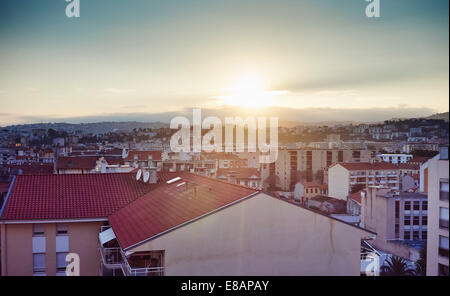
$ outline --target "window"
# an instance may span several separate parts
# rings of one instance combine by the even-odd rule
[[[441,206],[440,211],[439,224],[440,228],[447,229],[449,228],[449,209],[447,208],[442,208]]]
[[[404,225],[411,225],[411,217],[409,216],[404,216]]]
[[[64,253],[66,252],[62,253],[56,253],[56,267],[58,272],[65,271],[68,263],[66,261],[66,257],[68,253]]]
[[[413,231],[413,240],[419,240],[419,231]]]
[[[422,225],[427,225],[427,216],[422,216]]]
[[[420,217],[418,216],[414,216],[413,219],[413,225],[419,225]]]
[[[440,183],[440,200],[443,201],[448,201],[449,199],[449,185],[448,180],[444,181],[445,180],[441,180]]]
[[[409,201],[405,201],[405,203],[404,207],[405,211],[410,210],[411,210],[411,202]]]
[[[449,257],[449,237],[439,236],[439,255],[445,257]]]
[[[33,224],[33,236],[43,236],[45,235],[45,231],[44,224]]]
[[[68,225],[66,224],[56,224],[56,235],[67,235],[68,233]]]
[[[420,202],[416,201],[417,202],[413,202],[413,210],[417,211],[420,210]]]
[[[398,239],[399,237],[399,224],[395,224],[395,238]]]
[[[427,201],[423,201],[422,204],[422,210],[424,210],[424,211],[428,209],[428,202]]]
[[[41,273],[45,273],[45,254],[43,253],[37,253],[33,254],[33,272],[38,274]]]
[[[422,231],[422,240],[427,240],[427,231]]]
[[[404,232],[404,239],[406,240],[410,240],[411,239],[410,232],[409,230],[408,230]]]

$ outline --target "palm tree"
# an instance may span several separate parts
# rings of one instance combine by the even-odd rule
[[[425,276],[426,274],[426,257],[427,253],[426,248],[426,244],[424,244],[421,249],[420,252],[420,258],[415,262],[416,270],[416,274],[418,275]]]
[[[408,264],[406,260],[400,257],[396,256],[392,256],[389,260],[387,260],[385,264],[381,267],[381,271],[383,275],[392,276],[410,276],[415,275],[415,270],[409,267],[408,268]]]

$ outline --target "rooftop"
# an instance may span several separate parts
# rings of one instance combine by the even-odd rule
[[[62,169],[82,169],[91,170],[95,168],[96,164],[97,161],[99,157],[97,156],[69,156],[65,157],[58,157],[56,167],[57,170]]]
[[[132,150],[130,151],[129,151],[127,156],[125,159],[125,160],[130,161],[138,160],[144,161],[145,160],[161,160],[162,158],[162,151],[144,151]]]
[[[145,240],[149,239],[178,226],[207,214],[214,212],[239,200],[250,196],[259,191],[238,185],[232,184],[215,179],[201,176],[185,172],[176,175],[181,178],[169,184],[165,183],[152,190],[140,198],[111,214],[108,218],[116,236],[122,248],[126,249]]]
[[[144,195],[158,185],[139,182],[135,179],[135,174],[125,173],[116,173],[112,174],[80,174],[58,175],[18,175],[15,180],[11,191],[1,215],[0,220],[36,220],[98,218],[105,218],[116,210]],[[158,178],[160,184],[173,177],[175,173],[159,173]]]
[[[391,163],[385,162],[378,162],[374,163],[364,162],[358,162],[346,163],[340,162],[334,164],[330,166],[330,168],[336,166],[336,165],[340,165],[350,171],[374,170],[397,170],[400,168],[396,165]]]

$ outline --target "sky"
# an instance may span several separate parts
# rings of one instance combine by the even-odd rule
[[[381,18],[366,18],[364,0],[220,0],[155,1],[151,0],[80,0],[80,18],[68,18],[65,13],[67,3],[63,0],[0,0],[0,126],[12,124],[58,121],[73,122],[91,122],[109,120],[167,121],[172,116],[200,107],[210,114],[269,114],[288,121],[317,122],[338,120],[373,121],[401,117],[425,116],[449,110],[449,0],[380,0]]]

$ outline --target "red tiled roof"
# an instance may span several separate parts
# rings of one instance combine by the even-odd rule
[[[123,165],[124,163],[124,161],[122,157],[106,156],[104,158],[106,162],[110,165]]]
[[[0,182],[0,193],[4,193],[8,192],[10,184],[9,182]]]
[[[420,166],[416,164],[410,163],[402,163],[397,165],[399,169],[408,170],[420,170]]]
[[[115,173],[111,174],[82,174],[17,176],[0,220],[9,220],[72,219],[85,218],[105,218],[114,211],[142,196],[158,185],[149,184],[136,181],[134,174],[124,173]],[[176,173],[162,173],[158,175],[160,184],[174,177]]]
[[[53,164],[47,163],[32,163],[28,164],[18,165],[7,164],[3,166],[7,168],[8,168],[12,174],[20,170],[22,175],[38,175],[42,174],[46,175],[49,174],[53,174]]]
[[[422,164],[426,162],[430,159],[431,159],[431,157],[427,157],[417,156],[415,157],[414,157],[407,162],[410,163],[420,163]]]
[[[219,169],[217,172],[217,177],[225,176],[226,177],[231,176],[240,179],[248,179],[253,176],[258,176],[256,177],[260,178],[260,172],[255,168],[232,168],[230,169]]]
[[[138,158],[138,160],[150,160],[148,159],[157,160],[161,160],[162,158],[162,151],[141,151],[133,150],[128,152],[128,156],[126,158],[127,161],[134,161],[136,155]]]
[[[302,181],[302,185],[305,187],[303,188],[320,187],[321,187],[321,185],[316,183],[317,182],[313,182],[305,181],[303,183]]]
[[[383,162],[372,163],[364,162],[360,162],[344,163],[340,162],[334,164],[330,166],[330,168],[336,165],[340,165],[350,171],[367,170],[394,170],[399,169],[397,165],[391,163]]]
[[[116,155],[121,156],[122,154],[122,149],[118,148],[115,148],[107,150],[104,152],[104,155],[108,155],[108,156],[112,155]]]
[[[97,160],[98,160],[98,156],[71,156],[67,157],[59,157],[57,160],[56,169],[90,169],[90,170],[95,168]]]
[[[177,226],[223,207],[259,191],[211,178],[200,176],[185,172],[178,175],[183,179],[171,184],[163,184],[130,204],[120,209],[108,217],[109,221],[122,248],[126,249],[136,244]]]

